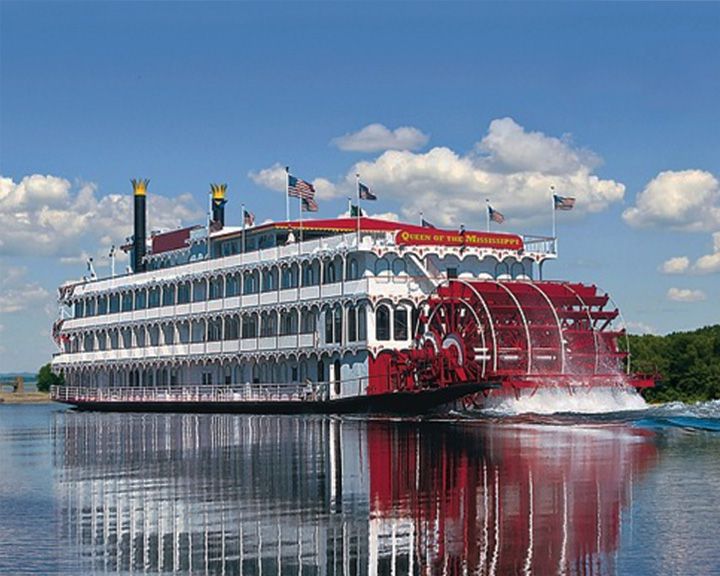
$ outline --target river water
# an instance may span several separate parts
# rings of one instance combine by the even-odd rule
[[[53,405],[0,406],[0,574],[391,574],[720,574],[720,402],[647,408],[641,404],[618,412],[550,414],[536,403],[533,416],[503,405],[489,411],[410,419],[352,417],[125,414],[79,413]]]

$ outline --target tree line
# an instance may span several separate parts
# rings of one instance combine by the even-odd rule
[[[720,399],[720,324],[701,328],[690,332],[675,332],[664,336],[648,335],[629,335],[632,371],[651,374],[657,373],[659,380],[655,388],[647,389],[642,392],[646,400],[652,402],[682,401],[691,402]]]

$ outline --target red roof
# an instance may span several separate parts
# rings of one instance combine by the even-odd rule
[[[372,232],[397,232],[396,240],[399,244],[412,245],[437,245],[503,248],[513,250],[519,250],[523,248],[523,242],[521,237],[515,234],[499,233],[467,230],[461,234],[459,230],[452,230],[424,227],[416,225],[387,220],[362,217],[360,223],[362,230]],[[334,219],[304,220],[301,227],[306,230],[325,232],[345,233],[354,232],[357,228],[357,218],[338,218]],[[248,233],[277,229],[284,230],[288,229],[299,230],[301,226],[300,220],[268,223],[249,229]],[[239,234],[235,231],[227,236]]]
[[[151,239],[152,243],[152,253],[155,254],[179,249],[187,247],[191,231],[200,227],[196,225],[167,232],[154,235]]]

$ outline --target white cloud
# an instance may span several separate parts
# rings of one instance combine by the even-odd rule
[[[414,221],[422,211],[437,224],[447,226],[469,225],[482,226],[485,221],[485,199],[489,198],[495,208],[503,212],[510,226],[548,223],[550,218],[550,187],[554,186],[559,194],[577,197],[576,208],[570,213],[563,214],[561,218],[578,218],[588,213],[604,211],[610,204],[622,201],[625,189],[623,184],[610,179],[602,179],[592,172],[600,159],[591,152],[574,147],[569,138],[554,138],[538,132],[527,132],[510,117],[492,121],[488,131],[469,153],[462,154],[446,147],[437,147],[418,153],[407,150],[387,150],[374,159],[356,163],[347,172],[345,178],[331,186],[321,195],[321,188],[315,180],[319,199],[354,195],[356,172],[377,193],[380,200],[392,200],[400,203],[403,217]],[[284,168],[277,164],[249,175],[255,182],[273,190],[285,191]]]
[[[276,163],[271,166],[256,172],[251,171],[248,175],[255,183],[274,191],[285,193],[287,184],[287,177],[285,168],[278,163]],[[311,183],[314,187],[316,191],[316,198],[320,200],[327,200],[341,195],[333,182],[324,178],[316,178]]]
[[[477,152],[485,156],[485,168],[495,172],[538,172],[562,175],[596,167],[600,162],[599,158],[592,152],[573,147],[571,137],[565,134],[562,138],[549,137],[541,132],[526,131],[510,117],[493,120],[490,124],[488,132],[475,147]]]
[[[331,142],[340,149],[347,151],[373,152],[389,150],[416,150],[427,144],[429,137],[417,128],[405,126],[392,130],[379,123],[374,123],[366,126],[359,131],[334,138]]]
[[[665,226],[676,230],[693,232],[717,230],[720,225],[720,183],[711,173],[700,170],[685,170],[683,171],[665,171],[658,174],[638,195],[634,206],[623,211],[623,219],[630,225],[636,227]]]
[[[706,300],[706,296],[704,292],[700,290],[684,289],[674,287],[669,289],[666,295],[667,299],[679,302],[697,302]]]
[[[36,308],[43,304],[48,304],[50,300],[50,293],[38,284],[34,282],[25,282],[26,267],[9,267],[4,270],[4,274],[0,280],[0,313],[13,313],[22,311],[31,308]]]
[[[98,197],[96,184],[80,183],[74,187],[68,180],[49,175],[37,175],[25,176],[18,184],[10,178],[0,178],[0,254],[22,256],[55,255],[69,257],[77,256],[84,250],[94,251],[97,245],[121,244],[132,233],[133,217],[133,203],[131,194],[111,194]],[[172,229],[188,221],[199,219],[203,214],[189,193],[173,198],[150,193],[148,195],[148,223],[150,229],[167,228]]]
[[[720,272],[720,232],[715,232],[713,235],[713,253],[700,257],[694,264],[692,268],[693,272],[700,274],[707,274]]]
[[[665,274],[681,274],[687,271],[690,265],[690,260],[686,257],[673,257],[664,262],[661,266],[660,271]]]

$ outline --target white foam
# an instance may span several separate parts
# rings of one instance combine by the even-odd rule
[[[539,414],[570,413],[595,414],[626,411],[645,410],[648,406],[644,399],[632,388],[610,387],[598,387],[576,388],[571,392],[565,387],[550,387],[538,389],[533,395],[530,391],[524,391],[519,398],[508,395],[491,395],[485,401],[483,410],[504,415],[514,415],[530,413]]]

